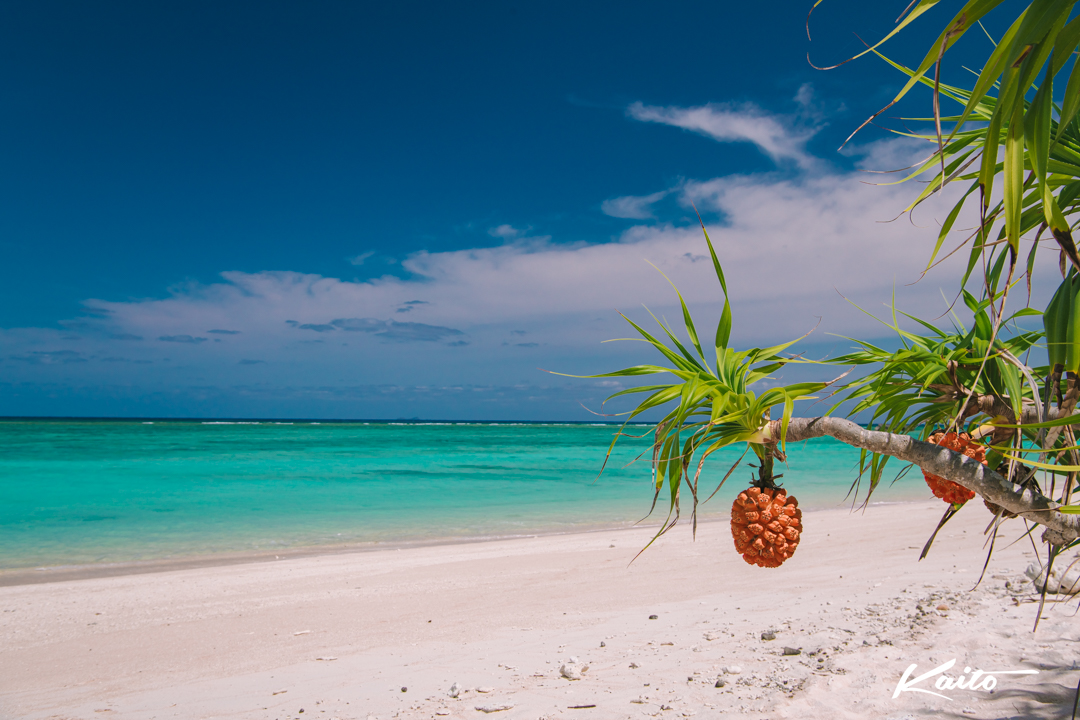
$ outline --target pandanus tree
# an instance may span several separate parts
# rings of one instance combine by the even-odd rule
[[[1080,17],[1073,17],[1075,0],[1034,0],[1009,23],[969,88],[942,83],[941,69],[956,42],[1002,4],[1002,0],[968,0],[937,35],[915,68],[885,58],[882,45],[900,32],[916,32],[918,20],[939,0],[912,0],[893,31],[861,54],[878,56],[908,78],[893,101],[858,130],[920,86],[928,87],[932,112],[922,119],[926,132],[902,132],[925,141],[931,152],[903,178],[925,182],[907,211],[949,188],[960,196],[943,221],[927,268],[958,252],[968,259],[956,289],[972,320],[943,328],[895,309],[890,324],[900,347],[891,350],[860,340],[852,352],[827,362],[857,371],[827,382],[755,388],[785,365],[806,360],[784,353],[792,345],[739,350],[730,346],[732,315],[720,254],[704,232],[725,305],[708,352],[680,294],[686,343],[662,321],[656,335],[632,322],[635,329],[665,360],[590,377],[665,376],[666,382],[629,388],[613,395],[645,395],[627,421],[657,407],[665,412],[651,432],[656,499],[666,490],[669,513],[661,534],[680,518],[680,502],[688,491],[695,523],[702,465],[720,448],[744,444],[756,460],[757,478],[733,509],[733,532],[754,527],[743,539],[748,561],[773,567],[786,558],[776,531],[796,538],[799,529],[775,485],[774,461],[784,461],[789,443],[827,435],[861,450],[860,468],[872,494],[892,458],[919,468],[948,504],[942,524],[969,498],[979,495],[993,514],[992,532],[1006,519],[1020,517],[1029,527],[1040,526],[1050,566],[1055,556],[1080,542],[1080,515],[1072,501],[1080,471],[1077,402],[1080,397],[1080,260],[1073,234],[1080,208]],[[825,416],[794,418],[795,402],[828,394],[835,402]],[[1036,275],[1035,252],[1048,246],[1059,255],[1060,276]],[[1058,287],[1045,308],[1030,307],[1032,288],[1051,284]],[[949,115],[941,107],[948,102],[957,109]]]

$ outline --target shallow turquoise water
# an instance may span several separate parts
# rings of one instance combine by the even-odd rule
[[[646,440],[622,439],[601,478],[595,477],[615,430],[612,426],[505,424],[228,423],[109,421],[11,421],[0,421],[0,569],[183,557],[213,553],[261,551],[326,544],[417,541],[514,535],[629,524],[643,517],[652,499],[648,458],[626,467],[645,447]],[[783,483],[805,508],[840,506],[855,475],[857,452],[829,438],[791,446]],[[918,473],[876,493],[875,501],[901,501],[930,497]],[[701,514],[725,515],[735,494],[747,485],[751,470],[743,465]],[[715,454],[700,483],[710,491],[742,449]]]

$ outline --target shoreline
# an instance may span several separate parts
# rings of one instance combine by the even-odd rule
[[[181,570],[269,563],[302,558],[344,555],[419,548],[468,545],[525,539],[582,535],[643,529],[656,530],[662,523],[639,523],[627,524],[603,524],[560,530],[536,531],[504,535],[449,536],[438,538],[396,540],[286,547],[279,550],[225,551],[218,553],[128,561],[0,568],[0,588],[167,572]],[[727,522],[726,514],[717,513],[698,518],[698,525],[704,527]],[[921,500],[900,500],[869,503],[868,508],[893,505],[910,505],[927,501]],[[803,509],[806,514],[840,511],[839,507],[812,507]],[[848,509],[852,514],[862,512],[861,506]],[[689,524],[689,518],[684,518],[679,524]]]
[[[654,531],[644,528],[337,554],[0,588],[0,718],[117,717],[133,720],[230,716],[239,720],[411,718],[467,720],[499,707],[507,720],[570,717],[586,720],[736,715],[753,720],[851,720],[874,717],[1052,718],[1071,701],[1080,668],[1080,642],[1071,603],[1049,602],[1037,634],[1031,632],[1038,599],[1022,572],[1035,556],[1023,543],[1009,544],[1024,528],[1011,520],[984,580],[973,590],[985,557],[985,508],[958,515],[943,529],[925,561],[917,553],[942,515],[941,501],[809,513],[798,552],[779,569],[751,568],[734,552],[728,528],[716,522],[700,527],[694,542],[688,526],[679,526],[638,556]],[[1036,676],[999,676],[995,694],[956,689],[948,700],[912,693],[892,698],[901,674],[914,662],[922,673],[954,658],[961,668],[1036,671]]]

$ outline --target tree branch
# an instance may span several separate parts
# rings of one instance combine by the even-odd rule
[[[1058,504],[1035,490],[1013,483],[982,464],[960,453],[904,435],[869,430],[849,420],[833,417],[794,418],[789,421],[786,436],[787,442],[795,442],[828,435],[846,444],[913,463],[929,472],[957,483],[1007,510],[1044,526],[1049,531],[1045,538],[1053,544],[1063,544],[1080,537],[1080,516],[1063,514],[1055,510]],[[780,421],[770,421],[763,430],[764,437],[774,441],[780,438]]]
[[[973,395],[967,404],[964,414],[964,419],[981,413],[991,417],[1004,417],[1011,425],[1016,423],[1014,412],[1005,398],[990,394]],[[966,394],[952,386],[944,385],[931,385],[930,388],[941,393],[941,397],[932,401],[946,403],[957,402],[963,399]],[[1022,424],[1033,424],[1041,422],[1035,405],[1031,400],[1025,399],[1022,405]],[[1056,416],[1055,408],[1050,408],[1050,420]]]

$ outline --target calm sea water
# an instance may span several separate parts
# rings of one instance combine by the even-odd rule
[[[225,552],[252,552],[332,544],[387,543],[517,535],[626,525],[643,518],[652,499],[649,458],[627,465],[646,448],[647,441],[623,438],[601,478],[596,475],[615,430],[613,426],[521,424],[236,423],[105,421],[11,421],[0,421],[0,569],[186,557]],[[804,507],[840,507],[855,475],[857,452],[829,438],[791,446],[783,483]],[[902,501],[930,497],[918,473],[874,494],[877,501]],[[749,468],[742,466],[701,514],[725,516],[736,493],[748,484]],[[740,452],[716,453],[701,480],[711,490]],[[662,519],[666,507],[662,499],[654,519]]]

